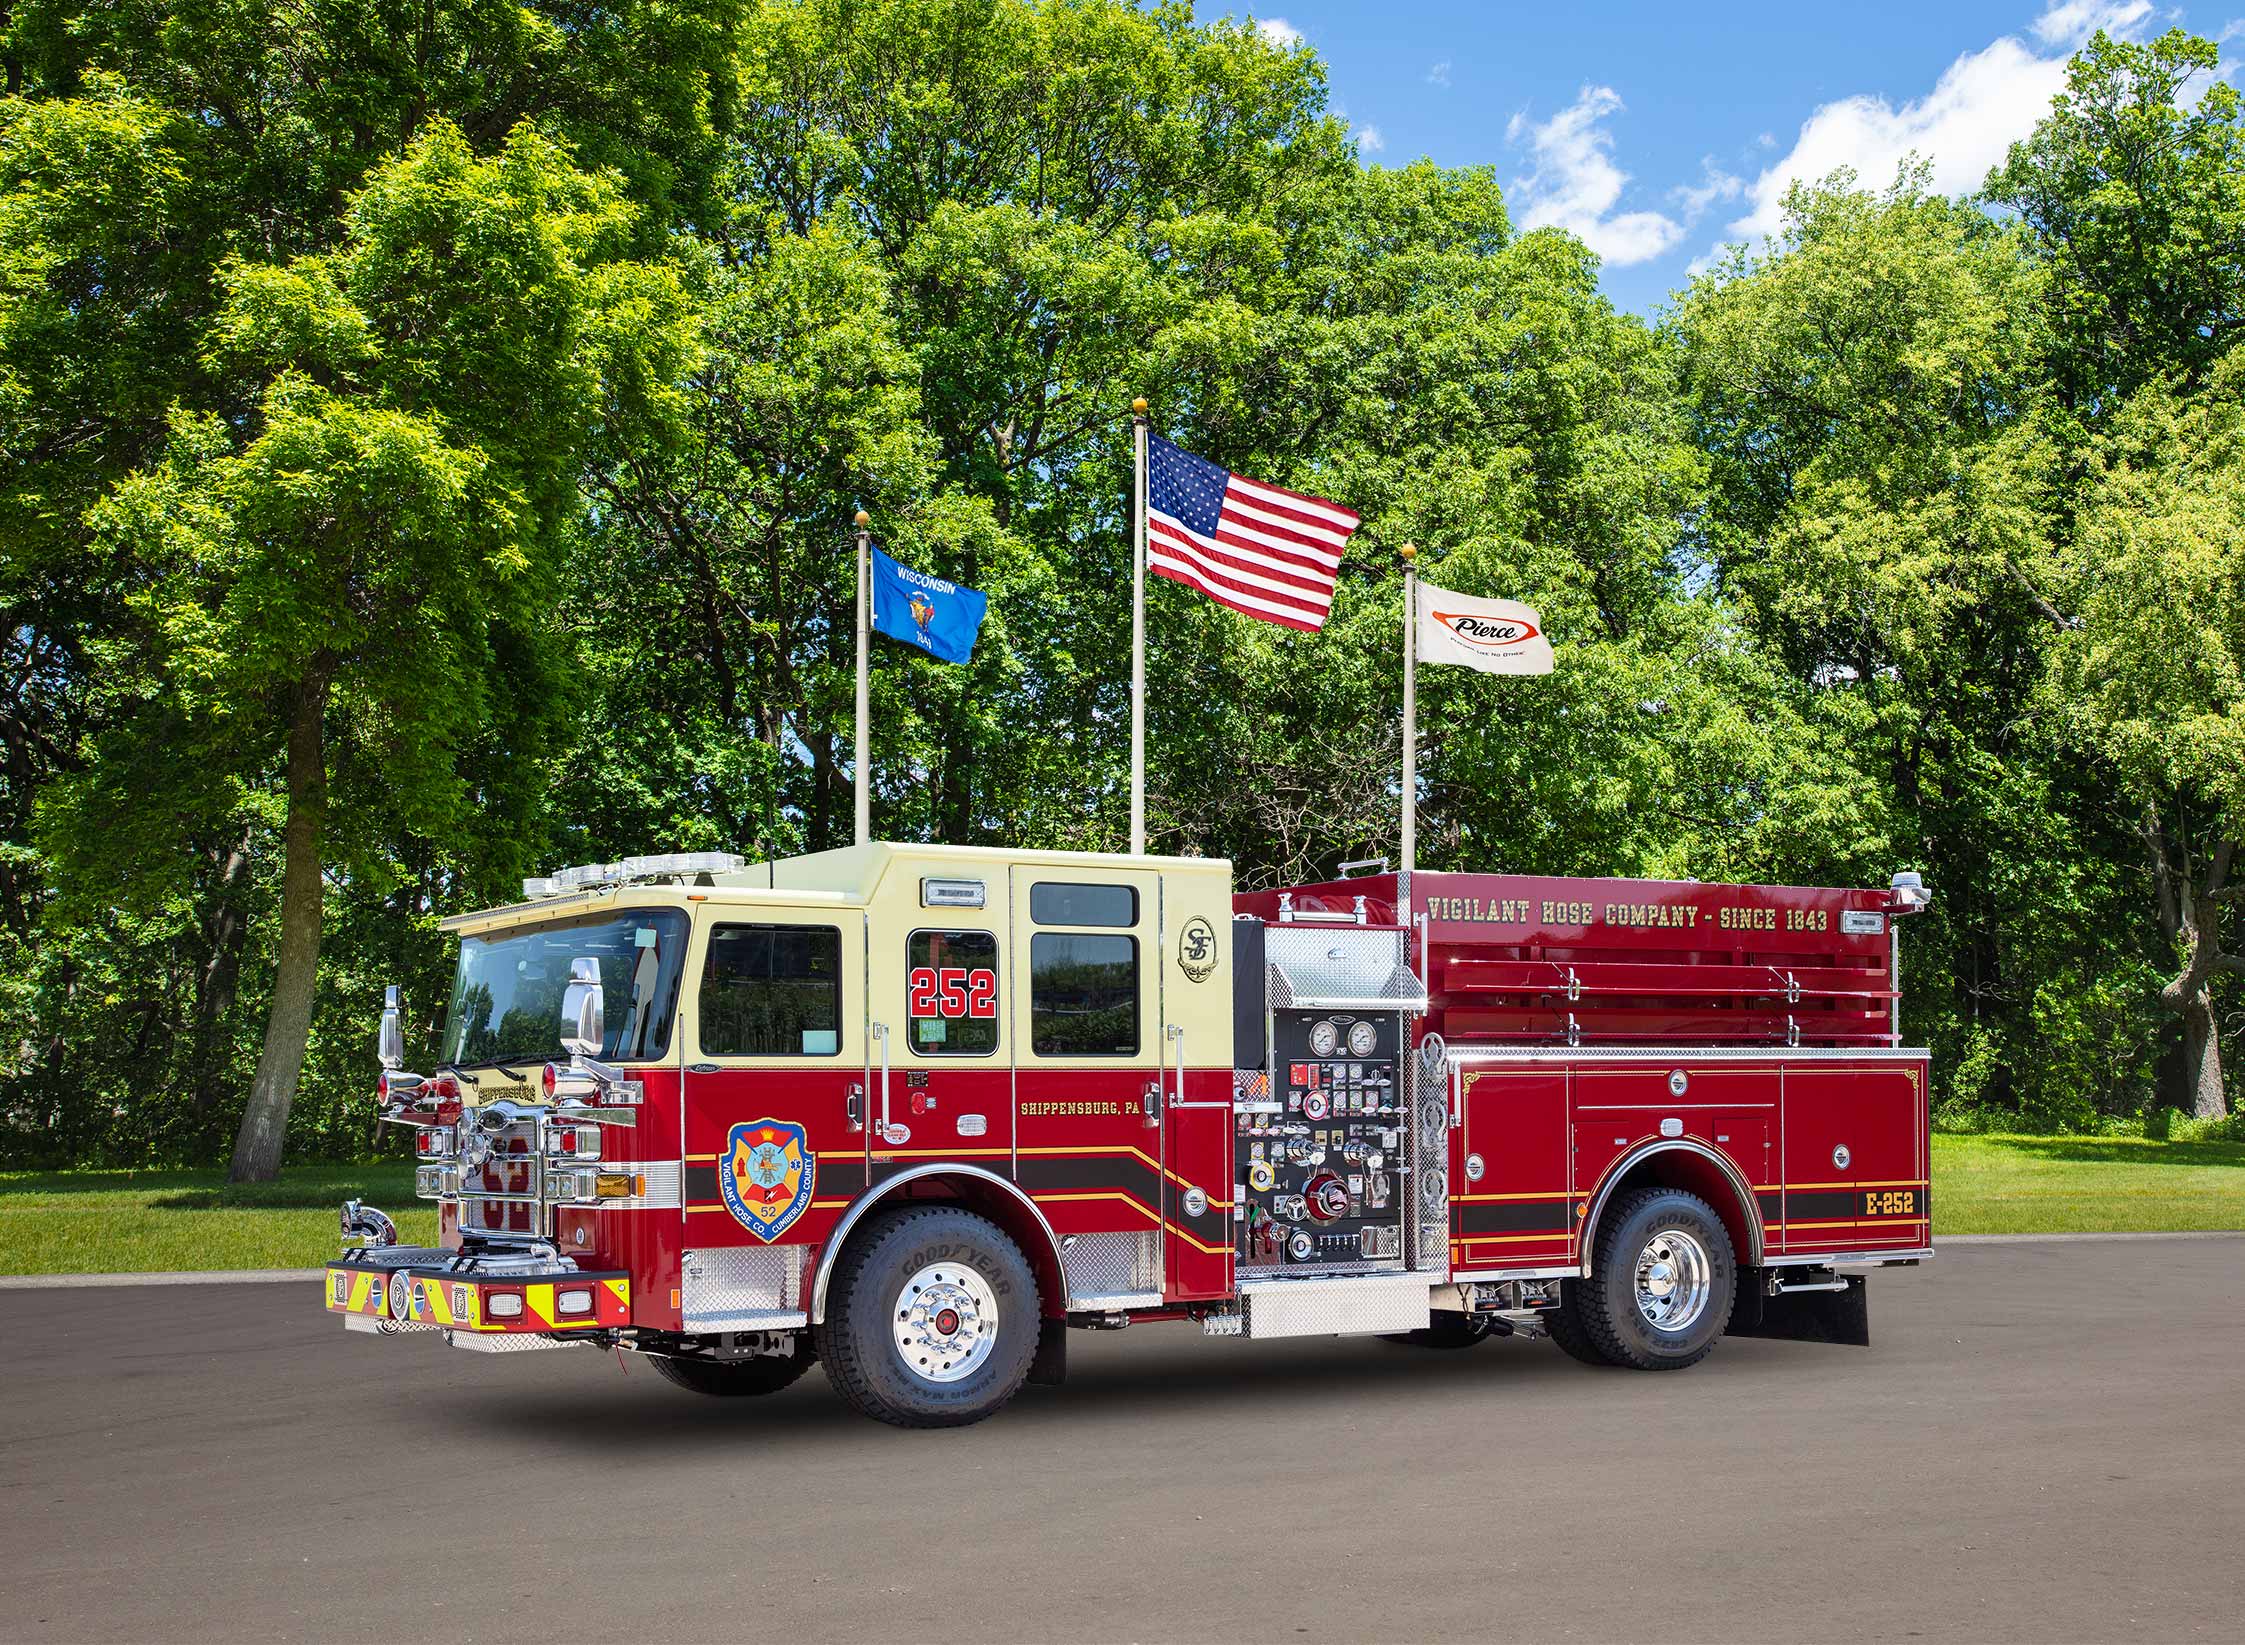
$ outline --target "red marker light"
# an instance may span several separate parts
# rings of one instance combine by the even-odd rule
[[[550,1062],[543,1066],[542,1081],[544,1094],[550,1099],[556,1094],[559,1071],[556,1065]]]

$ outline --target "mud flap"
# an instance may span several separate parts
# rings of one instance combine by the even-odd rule
[[[1040,1318],[1038,1343],[1027,1374],[1027,1382],[1038,1385],[1057,1386],[1064,1383],[1066,1372],[1067,1344],[1067,1327],[1064,1318]]]
[[[1867,1275],[1845,1275],[1846,1290],[1798,1292],[1771,1296],[1765,1294],[1764,1270],[1743,1269],[1727,1335],[1772,1338],[1868,1347]]]

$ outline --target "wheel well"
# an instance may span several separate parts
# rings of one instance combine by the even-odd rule
[[[823,1323],[828,1281],[839,1255],[866,1217],[876,1210],[908,1206],[952,1204],[982,1216],[1003,1230],[1021,1248],[1036,1278],[1042,1314],[1055,1318],[1065,1316],[1066,1292],[1057,1238],[1043,1214],[1018,1186],[979,1167],[934,1165],[915,1168],[877,1186],[847,1209],[826,1243],[819,1259],[809,1313],[813,1323]]]
[[[1677,1189],[1703,1199],[1715,1210],[1731,1240],[1737,1262],[1743,1267],[1760,1265],[1764,1249],[1758,1205],[1734,1166],[1703,1146],[1677,1145],[1656,1146],[1628,1161],[1597,1190],[1582,1235],[1581,1258],[1584,1274],[1589,1275],[1594,1261],[1598,1228],[1605,1210],[1631,1189],[1654,1187]]]

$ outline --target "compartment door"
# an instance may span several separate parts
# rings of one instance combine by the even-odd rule
[[[1927,1119],[1924,1064],[1914,1059],[1869,1065],[1789,1065],[1786,1072],[1783,1135],[1785,1250],[1803,1253],[1912,1248],[1930,1243]]]
[[[1571,1265],[1574,1227],[1568,1113],[1569,1070],[1562,1065],[1539,1064],[1516,1067],[1467,1067],[1457,1071],[1463,1124],[1452,1129],[1452,1271],[1462,1276],[1495,1270]]]

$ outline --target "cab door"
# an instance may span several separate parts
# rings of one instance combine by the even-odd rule
[[[784,1313],[801,1309],[807,1258],[867,1182],[866,920],[862,911],[719,905],[702,911],[682,1005],[688,1054],[684,1075],[684,1311],[687,1327],[766,1309]]]
[[[1011,936],[1016,981],[1008,996],[1013,1046],[1018,1179],[1062,1238],[1072,1304],[1146,1305],[1160,1298],[1163,1274],[1165,1066],[1169,1049],[1161,997],[1161,881],[1157,872],[1070,865],[1016,865],[1010,878]]]
[[[1525,1061],[1511,1066],[1469,1064],[1456,1071],[1460,1124],[1452,1130],[1452,1269],[1462,1275],[1501,1269],[1550,1267],[1570,1263],[1574,1236],[1568,1103],[1570,1070],[1562,1063]]]

